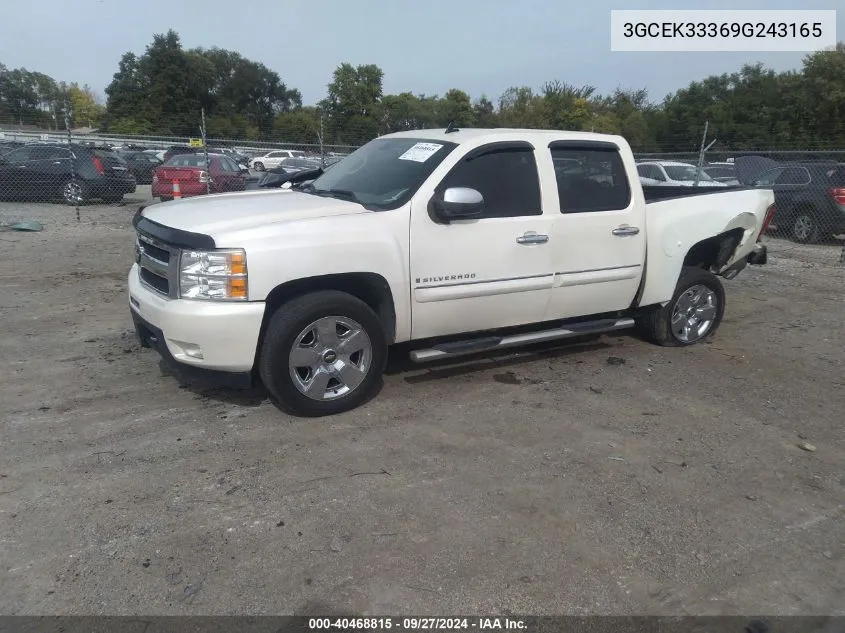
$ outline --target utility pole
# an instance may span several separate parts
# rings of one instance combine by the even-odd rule
[[[709,124],[707,120],[705,123],[704,131],[701,143],[695,180],[693,186],[698,186],[703,166],[705,153],[716,143],[717,139],[714,139],[709,145],[705,146]]]
[[[204,152],[206,169],[208,174],[206,185],[207,194],[210,194],[211,176],[206,137],[206,127],[204,107],[201,110],[201,127],[200,129]]]

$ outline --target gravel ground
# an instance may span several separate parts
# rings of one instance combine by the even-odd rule
[[[776,243],[769,266],[749,269],[729,283],[727,317],[712,343],[688,349],[661,349],[627,335],[603,337],[446,366],[410,367],[397,350],[380,396],[361,409],[325,420],[289,418],[270,405],[261,392],[204,392],[181,387],[133,337],[125,287],[133,250],[129,220],[148,189],[143,187],[122,207],[92,205],[76,210],[59,205],[0,203],[0,222],[34,219],[45,223],[43,233],[0,232],[0,312],[4,333],[0,346],[0,614],[269,614],[274,613],[415,614],[845,614],[845,439],[841,430],[845,398],[845,275],[835,247],[811,247],[812,258],[787,243]]]

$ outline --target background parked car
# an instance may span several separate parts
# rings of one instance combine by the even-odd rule
[[[737,177],[734,162],[713,162],[705,165],[704,169],[709,176],[714,180],[725,184],[729,186],[735,186],[741,184]]]
[[[698,169],[697,165],[674,161],[644,161],[637,164],[637,170],[640,177],[655,181],[660,185],[673,186],[694,186]],[[707,187],[725,187],[725,184],[714,180],[702,169],[698,175],[698,186]],[[647,184],[654,184],[653,181]]]
[[[173,199],[173,182],[179,182],[181,197],[187,197],[203,195],[210,193],[219,193],[235,191],[244,191],[246,187],[245,169],[223,154],[209,154],[207,164],[204,154],[177,154],[155,169],[151,190],[153,196],[165,201]]]
[[[124,160],[110,150],[88,148],[78,145],[53,145],[40,143],[24,145],[0,157],[0,197],[16,199],[20,198],[46,201],[59,198],[72,205],[82,204],[96,197],[110,203],[120,201],[126,193],[133,193],[136,189],[136,181]]]
[[[261,156],[252,159],[249,163],[249,167],[258,171],[263,171],[266,169],[280,166],[281,162],[286,159],[293,158],[301,158],[305,157],[305,152],[297,150],[273,150]]]
[[[301,158],[287,158],[282,161],[277,168],[274,168],[274,171],[278,169],[286,173],[293,173],[304,170],[320,168],[321,164],[319,159]]]
[[[156,156],[150,153],[142,151],[131,151],[127,152],[119,152],[119,155],[127,162],[130,172],[135,176],[136,180],[139,184],[151,184],[155,170],[163,161]]]
[[[770,168],[753,180],[753,185],[773,189],[775,196],[776,213],[771,228],[799,243],[815,243],[829,239],[833,236],[845,233],[845,167],[836,162],[816,161],[798,161],[778,164],[772,161],[762,163],[758,160],[755,166],[759,172],[761,164]]]

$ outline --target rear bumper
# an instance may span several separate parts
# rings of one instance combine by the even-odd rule
[[[733,279],[743,270],[749,265],[765,265],[767,262],[767,245],[758,242],[750,253],[745,257],[736,262],[726,270],[722,271],[721,276],[727,279]]]
[[[137,182],[134,178],[109,178],[96,181],[92,184],[91,191],[94,196],[114,194],[115,195],[132,193],[136,192]]]
[[[767,262],[767,246],[758,242],[755,246],[753,251],[746,257],[748,264],[755,265],[765,265]]]

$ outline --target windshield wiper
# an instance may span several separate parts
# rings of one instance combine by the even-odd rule
[[[320,195],[345,198],[351,201],[359,204],[363,204],[358,198],[356,194],[353,191],[341,189],[328,189],[326,190],[318,189],[313,190]]]

